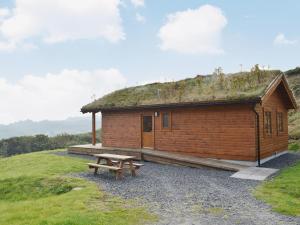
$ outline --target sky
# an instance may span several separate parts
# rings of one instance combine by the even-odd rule
[[[36,121],[47,119],[58,120],[81,115],[80,110],[81,106],[116,89],[158,81],[176,80],[210,73],[217,67],[221,66],[226,73],[248,70],[255,64],[270,68],[285,70],[299,66],[300,34],[300,2],[296,0],[267,0],[263,1],[255,0],[242,1],[230,0],[207,1],[193,0],[186,1],[180,0],[54,0],[0,0],[0,124],[8,124],[16,121],[30,119]]]

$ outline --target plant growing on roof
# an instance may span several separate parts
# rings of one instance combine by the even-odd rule
[[[178,95],[178,102],[182,102],[182,98],[184,94],[185,85],[184,82],[176,82],[176,88]]]
[[[242,72],[226,75],[219,69],[217,74],[204,76],[197,76],[195,77],[173,82],[157,83],[123,89],[109,94],[81,108],[83,112],[96,111],[102,108],[124,107],[131,106],[171,103],[206,101],[221,100],[244,99],[261,96],[271,82],[277,75],[281,74],[281,72],[277,70],[272,70],[260,71],[257,65],[251,72]]]
[[[213,74],[213,75],[217,77],[217,82],[220,89],[222,90],[224,89],[226,85],[225,74],[224,75],[222,67],[217,67],[219,68],[216,68]]]
[[[253,68],[252,66],[251,73],[252,74],[256,77],[257,77],[257,80],[259,84],[261,82],[262,74],[261,70],[259,68],[259,64],[255,64]]]

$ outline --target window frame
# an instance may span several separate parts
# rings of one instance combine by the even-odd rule
[[[267,136],[272,136],[272,111],[270,110],[265,110],[264,113],[264,134]]]
[[[161,117],[161,129],[164,130],[171,130],[172,128],[172,113],[169,111],[164,111],[160,113]],[[167,113],[168,115],[168,125],[169,125],[168,127],[164,127],[164,114]]]
[[[149,133],[153,132],[153,119],[152,115],[142,115],[142,132],[145,133]],[[145,127],[146,128],[148,127],[146,126],[145,126],[145,122],[144,118],[147,117],[150,119],[151,119],[151,128],[150,126],[147,128],[150,128],[150,130],[145,131]]]
[[[277,135],[279,135],[283,133],[284,133],[284,124],[283,115],[284,115],[282,111],[277,111],[276,114],[276,123],[277,131]],[[280,118],[281,120],[278,119]]]

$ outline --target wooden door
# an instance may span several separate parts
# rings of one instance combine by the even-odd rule
[[[153,130],[153,116],[151,115],[143,115],[142,118],[142,147],[145,148],[153,148],[154,139]]]

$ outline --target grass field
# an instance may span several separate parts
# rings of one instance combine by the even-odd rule
[[[293,152],[300,152],[300,140],[290,140],[289,143],[288,149]]]
[[[255,196],[260,199],[265,201],[271,205],[275,211],[285,214],[295,216],[300,216],[300,162],[298,164],[292,167],[283,170],[278,176],[271,180],[264,183],[260,186],[258,188],[255,192]]]
[[[125,202],[121,199],[111,196],[101,191],[95,184],[82,179],[72,178],[68,174],[87,170],[86,161],[82,159],[58,156],[47,152],[38,152],[0,159],[0,224],[3,225],[63,225],[84,225],[113,224],[118,225],[141,224],[155,220],[154,216],[147,213],[146,209],[140,207],[133,202]]]

